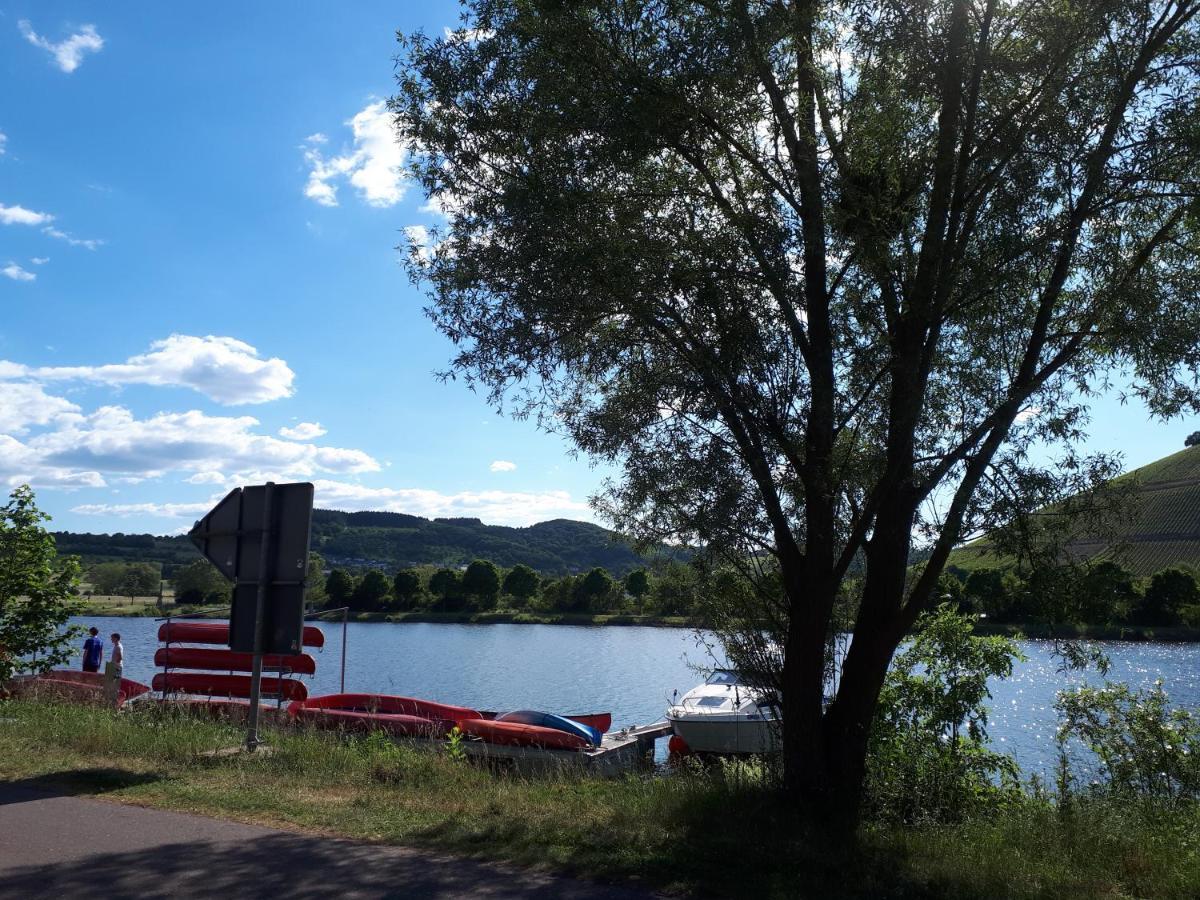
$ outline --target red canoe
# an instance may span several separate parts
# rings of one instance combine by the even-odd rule
[[[459,727],[464,733],[492,744],[568,750],[583,750],[590,746],[588,741],[578,735],[555,729],[517,723],[478,719],[462,722]]]
[[[154,658],[154,666],[162,668],[198,669],[212,671],[227,671],[250,672],[253,666],[253,655],[229,650],[175,646],[170,646],[157,649]],[[316,669],[316,660],[308,654],[290,655],[263,655],[263,670],[275,670],[286,669],[293,674],[313,675]]]
[[[474,709],[400,696],[368,694],[335,694],[307,699],[300,703],[292,703],[288,710],[295,716],[302,710],[334,710],[365,715],[399,715],[415,717],[435,722],[444,721],[452,724],[480,718],[480,713]]]
[[[64,699],[88,701],[98,701],[103,699],[104,677],[103,673],[95,673],[76,670],[52,670],[46,673],[34,676],[23,676],[15,679],[12,686],[19,693],[34,691],[41,693],[51,693]],[[148,692],[152,689],[144,684],[128,679],[121,678],[118,690],[118,702],[123,703]]]
[[[366,733],[380,731],[396,736],[434,738],[444,737],[454,726],[454,722],[440,719],[436,720],[418,716],[396,713],[373,713],[351,710],[315,708],[309,708],[298,702],[289,706],[289,714],[298,721],[324,729]]]
[[[158,639],[160,643],[170,643],[175,642],[209,644],[228,644],[229,626],[227,622],[207,621],[172,621],[163,623],[158,630]],[[325,642],[324,632],[314,626],[303,626],[303,646],[322,648]]]
[[[252,679],[248,676],[199,673],[170,672],[155,674],[151,685],[155,691],[170,693],[206,694],[212,696],[249,698]],[[269,677],[262,677],[261,682],[261,694],[264,699],[272,699],[281,695],[284,700],[304,700],[307,696],[307,688],[303,682],[293,679]]]

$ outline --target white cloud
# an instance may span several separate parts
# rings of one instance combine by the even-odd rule
[[[76,70],[82,62],[84,54],[90,52],[97,52],[103,48],[104,42],[92,24],[83,25],[80,30],[62,41],[55,43],[37,34],[28,20],[22,19],[18,24],[20,31],[28,42],[50,53],[59,69],[67,74]]]
[[[24,269],[19,265],[11,261],[4,268],[0,270],[5,276],[15,281],[30,282],[36,279],[37,275]]]
[[[83,515],[101,515],[125,518],[133,516],[148,516],[168,518],[193,517],[202,516],[210,510],[214,501],[206,501],[198,503],[157,503],[115,504],[84,504],[73,507],[70,511]]]
[[[47,464],[119,474],[180,471],[189,473],[261,468],[289,477],[311,477],[319,472],[353,474],[378,471],[381,465],[364,451],[287,441],[253,431],[260,422],[249,416],[232,417],[210,416],[196,410],[179,413],[162,412],[141,420],[123,406],[105,406],[88,415],[69,418],[56,430],[30,438],[27,443]]]
[[[72,246],[80,246],[92,251],[104,245],[105,241],[98,239],[79,239],[70,234],[52,226],[48,226],[42,229],[43,233],[53,238],[64,241]]]
[[[187,482],[193,484],[207,484],[224,485],[227,481],[227,477],[222,473],[218,471],[200,471],[185,479]]]
[[[31,263],[39,266],[46,264],[50,261],[49,257],[31,257]]]
[[[353,148],[328,159],[319,148],[329,139],[319,132],[305,139],[304,158],[311,168],[304,194],[319,204],[327,206],[338,206],[336,182],[344,178],[356,189],[363,200],[372,206],[389,207],[400,201],[405,191],[403,180],[404,151],[396,139],[391,116],[384,101],[376,101],[365,107],[348,122],[353,132]]]
[[[4,132],[0,132],[0,156],[4,156],[6,152],[7,136]]]
[[[591,518],[590,509],[586,503],[572,499],[567,491],[520,492],[504,491],[467,491],[451,494],[420,488],[375,488],[329,480],[315,480],[316,502],[320,507],[347,510],[380,510],[400,512],[427,517],[476,517],[489,524],[524,526],[554,518]]]
[[[50,222],[54,219],[52,215],[27,209],[19,205],[9,206],[0,203],[0,223],[7,225],[17,224],[28,225],[39,225]]]
[[[43,426],[59,420],[66,416],[79,414],[79,406],[65,399],[47,394],[42,385],[24,382],[0,382],[0,433],[12,435],[24,433],[30,425]]]
[[[176,334],[152,344],[148,352],[129,358],[125,363],[94,366],[48,367],[30,368],[0,360],[0,378],[20,377],[37,380],[80,380],[113,385],[136,384],[189,387],[219,403],[234,405],[265,402],[291,396],[294,374],[286,362],[279,358],[261,359],[255,347],[233,338],[210,335],[203,337]]]
[[[283,437],[291,440],[302,441],[308,441],[324,435],[328,432],[319,423],[311,422],[302,422],[293,427],[280,427],[279,434]]]
[[[337,481],[317,480],[315,502],[320,507],[351,511],[368,509],[401,512],[428,518],[449,517],[476,517],[486,523],[522,527],[553,518],[591,516],[586,504],[573,500],[566,491],[528,492],[464,492],[448,494],[426,489],[371,488]],[[73,507],[72,512],[85,515],[127,517],[142,516],[190,519],[207,512],[220,496],[216,495],[209,500],[197,503],[178,503],[84,504]],[[262,478],[235,482],[240,484],[257,483]]]
[[[51,487],[65,489],[72,489],[88,487],[104,487],[106,483],[102,475],[96,470],[85,470],[48,464],[40,458],[39,454],[10,435],[0,433],[0,485],[11,487],[27,483],[40,487]]]
[[[505,472],[514,471],[517,467],[515,463],[504,460],[496,460],[491,463],[489,467],[491,472]]]

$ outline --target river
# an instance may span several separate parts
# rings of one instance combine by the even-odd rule
[[[497,624],[490,625],[350,623],[346,630],[345,687],[347,691],[398,694],[493,710],[528,708],[565,713],[613,712],[614,727],[660,720],[674,689],[682,693],[703,680],[696,670],[714,663],[694,632],[684,629],[625,626],[594,627]],[[1050,641],[1020,641],[1026,660],[1015,664],[1012,678],[991,683],[989,736],[997,748],[1013,755],[1026,773],[1049,771],[1054,764],[1055,692],[1084,678],[1079,673],[1059,674]],[[1175,705],[1200,706],[1200,644],[1102,642],[1113,664],[1109,678],[1148,688],[1160,677]],[[74,623],[98,627],[105,638],[113,631],[121,632],[126,654],[126,677],[150,683],[159,622],[149,618],[79,617]],[[317,675],[306,678],[311,696],[340,691],[343,625],[320,623],[327,637],[324,649],[311,651],[317,658]]]

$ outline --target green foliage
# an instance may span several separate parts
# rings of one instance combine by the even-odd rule
[[[1193,571],[1180,567],[1171,567],[1155,573],[1146,589],[1141,603],[1135,606],[1129,620],[1135,624],[1153,626],[1168,626],[1180,624],[1186,608],[1200,605],[1200,586]]]
[[[687,615],[699,605],[699,579],[696,570],[685,564],[672,560],[662,570],[655,579],[651,590],[649,608],[656,614],[666,616]]]
[[[33,491],[27,484],[13,489],[8,501],[0,510],[0,684],[4,683],[17,671],[46,671],[69,660],[80,629],[65,627],[75,605],[79,579],[79,563],[74,557],[58,557],[54,540],[42,525],[51,518],[37,508]],[[27,659],[36,654],[37,660]]]
[[[140,596],[158,596],[161,588],[161,571],[158,565],[146,562],[136,562],[122,563],[113,562],[96,565],[87,573],[94,594],[135,597]]]
[[[410,610],[417,606],[423,590],[420,574],[414,569],[406,568],[398,571],[393,578],[392,588],[395,607],[400,610]]]
[[[946,604],[921,617],[910,645],[897,656],[883,686],[872,732],[868,759],[867,802],[872,816],[880,820],[912,823],[958,821],[1016,799],[1018,770],[1012,758],[992,751],[986,743],[988,679],[1009,677],[1014,660],[1022,658],[1013,640],[1001,637],[981,637],[973,634],[974,617],[962,616],[952,604]]]
[[[447,756],[456,762],[463,762],[468,758],[464,746],[464,737],[460,728],[456,725],[448,732],[446,744]]]
[[[522,604],[528,603],[537,593],[540,585],[540,580],[537,572],[526,565],[518,564],[511,569],[506,575],[503,584],[503,592],[512,597]]]
[[[1099,769],[1093,773],[1095,789],[1127,798],[1137,797],[1200,800],[1200,719],[1191,710],[1172,707],[1159,679],[1152,688],[1135,690],[1124,684],[1107,682],[1101,687],[1084,686],[1060,692],[1056,705],[1060,718],[1058,737],[1065,770],[1075,761],[1069,759],[1070,750],[1076,743],[1092,753],[1099,762]]]
[[[461,585],[463,592],[474,599],[476,605],[482,609],[489,609],[495,606],[500,591],[501,583],[499,572],[495,564],[489,561],[476,559],[468,566],[463,575]]]
[[[336,608],[350,605],[351,599],[356,587],[355,579],[345,570],[339,568],[331,571],[326,581],[326,591],[330,605]]]
[[[592,569],[577,582],[574,591],[574,608],[581,611],[589,611],[597,613],[612,611],[618,602],[616,595],[617,585],[606,570],[598,567]]]
[[[176,603],[195,604],[216,603],[229,603],[232,589],[231,584],[207,559],[200,558],[177,569],[171,579],[174,589]]]
[[[328,598],[326,590],[325,561],[320,554],[310,551],[306,577],[305,601],[310,608],[319,608],[325,604]]]
[[[391,583],[384,573],[377,569],[369,569],[355,587],[350,599],[350,608],[357,611],[377,611],[385,607]]]
[[[447,610],[461,609],[466,604],[460,576],[456,571],[446,568],[442,568],[432,574],[429,580],[429,590],[436,598],[435,608]]]
[[[634,598],[636,602],[640,603],[642,599],[650,590],[650,582],[649,577],[645,569],[636,569],[628,574],[625,578],[624,583],[624,588],[626,592]]]

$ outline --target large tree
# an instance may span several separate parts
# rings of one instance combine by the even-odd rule
[[[473,0],[463,28],[444,37],[406,36],[394,109],[416,175],[449,224],[410,246],[411,273],[429,287],[433,320],[459,345],[452,369],[489,389],[493,401],[567,431],[583,451],[624,464],[601,506],[636,534],[687,540],[781,589],[748,600],[784,639],[785,783],[854,821],[878,693],[898,642],[932,601],[948,553],[963,537],[1054,499],[1112,468],[1085,464],[1069,449],[1086,423],[1086,399],[1115,377],[1163,416],[1197,408],[1200,325],[1197,276],[1200,121],[1197,111],[1197,0],[830,0],[824,3],[759,0]],[[863,562],[854,631],[833,702],[826,705],[825,647],[835,603],[856,560]],[[1029,449],[1061,440],[1061,462],[1035,471]],[[925,546],[925,564],[909,568],[914,541]]]
[[[33,492],[27,484],[13,490],[7,503],[0,508],[0,686],[17,671],[43,672],[68,661],[74,650],[72,645],[80,630],[65,627],[76,605],[80,569],[76,557],[58,557],[54,539],[42,524],[51,517],[37,509]]]

